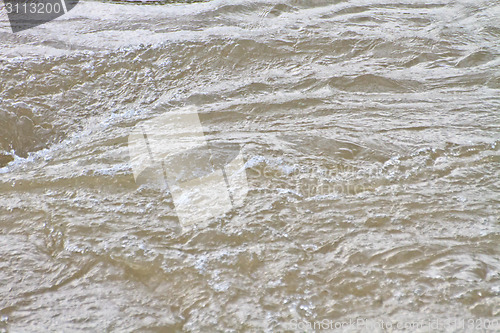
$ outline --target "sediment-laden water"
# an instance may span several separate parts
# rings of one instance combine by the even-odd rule
[[[331,326],[345,324],[339,331],[436,331],[467,332],[500,329],[500,211],[499,207],[500,117],[500,5],[495,0],[356,1],[212,1],[188,4],[145,5],[84,1],[59,19],[14,35],[4,14],[0,23],[0,332],[80,331],[99,332],[266,332],[306,330],[317,321]],[[136,182],[129,158],[128,137],[135,125],[184,107],[196,108],[207,142],[218,147],[241,147],[249,189],[244,201],[224,214],[181,230],[171,192],[153,182]]]

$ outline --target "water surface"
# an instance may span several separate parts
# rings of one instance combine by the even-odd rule
[[[4,14],[0,27],[0,332],[70,331],[203,332],[221,331],[250,332],[293,330],[293,323],[366,319],[396,323],[453,319],[495,320],[500,317],[500,229],[499,212],[500,7],[497,1],[382,1],[217,0],[191,4],[145,5],[84,1],[66,15],[41,26],[13,35]],[[207,139],[214,144],[242,146],[250,189],[244,203],[225,214],[181,233],[170,193],[152,183],[136,184],[128,157],[127,138],[134,125],[183,106],[197,107]],[[441,331],[471,332],[472,327],[442,327]]]

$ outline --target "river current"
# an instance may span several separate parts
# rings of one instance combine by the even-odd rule
[[[85,1],[54,21],[14,34],[4,13],[0,15],[0,332],[248,332],[311,331],[326,328],[349,332],[449,332],[500,331],[500,42],[500,4],[494,0],[390,0],[322,1],[288,0],[216,0],[196,3],[156,4]],[[130,161],[129,135],[136,125],[185,107],[196,109],[205,139],[222,153],[239,146],[249,187],[244,200],[223,213],[182,229],[171,192],[153,181],[136,181]]]

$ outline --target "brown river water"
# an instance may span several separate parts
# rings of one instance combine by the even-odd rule
[[[155,5],[85,1],[57,20],[13,34],[3,11],[0,17],[0,332],[279,332],[283,331],[388,332],[500,332],[500,3],[495,0],[363,0],[343,1],[267,0],[216,0],[203,2]],[[242,202],[231,201],[231,209],[182,228],[172,191],[155,181],[135,180],[128,137],[137,124],[154,124],[156,117],[187,107],[197,111],[206,141],[220,154],[241,151],[248,190]]]

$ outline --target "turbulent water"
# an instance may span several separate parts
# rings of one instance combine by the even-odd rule
[[[39,27],[13,34],[3,14],[0,27],[0,332],[86,331],[95,332],[268,332],[319,329],[318,322],[341,331],[448,331],[453,332],[500,331],[500,130],[500,5],[496,0],[354,1],[277,0],[273,1],[217,0],[199,3],[155,5],[83,1],[67,14]],[[181,231],[171,193],[153,182],[136,182],[129,158],[128,135],[137,124],[185,106],[196,107],[207,141],[220,146],[240,146],[250,189],[243,203],[220,215]]]

